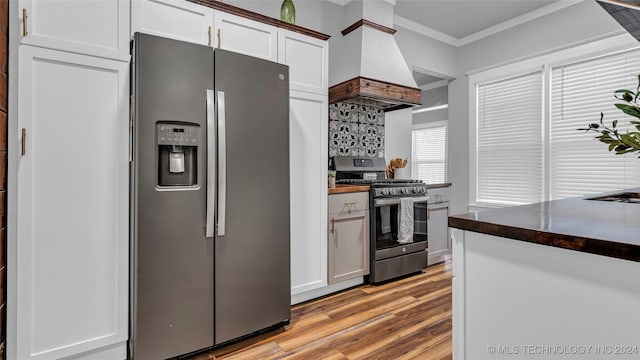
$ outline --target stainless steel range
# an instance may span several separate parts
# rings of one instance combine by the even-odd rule
[[[361,184],[370,185],[370,274],[368,279],[370,283],[374,284],[421,271],[427,264],[427,250],[428,246],[427,229],[427,202],[428,198],[426,184],[419,180],[403,179],[386,179],[386,164],[384,159],[380,158],[348,157],[334,157],[333,161],[336,171],[336,184]]]

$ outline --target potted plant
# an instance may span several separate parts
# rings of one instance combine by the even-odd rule
[[[336,170],[328,170],[328,184],[329,188],[335,188],[336,186],[335,179],[336,181]]]
[[[637,100],[640,96],[640,75],[638,75],[638,85],[635,92],[627,89],[618,90],[614,92],[615,98],[625,103],[617,103],[614,105],[624,113],[638,119],[629,121],[638,131],[627,131],[624,133],[619,132],[617,128],[618,120],[613,120],[610,127],[604,124],[603,120],[604,115],[601,111],[599,123],[590,123],[587,128],[583,128],[577,129],[600,134],[594,138],[608,145],[608,151],[615,151],[616,155],[636,152],[640,154],[640,105]]]

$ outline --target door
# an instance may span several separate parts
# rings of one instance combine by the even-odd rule
[[[216,49],[214,53],[215,61],[215,89],[218,129],[218,190],[217,233],[215,244],[215,343],[219,344],[288,320],[290,313],[289,153],[289,90],[288,68],[283,65],[223,50]]]
[[[251,20],[223,12],[215,12],[216,43],[217,47],[223,49],[264,59],[274,61],[278,61],[277,31],[275,27]]]
[[[332,284],[368,274],[369,264],[369,210],[330,215],[329,226],[329,284]]]
[[[18,108],[18,129],[24,129],[22,154],[15,155],[18,162],[16,267],[8,269],[16,274],[17,286],[9,291],[16,296],[8,304],[16,313],[15,323],[9,323],[8,333],[15,335],[15,347],[10,348],[9,357],[17,359],[60,359],[106,347],[120,351],[123,359],[125,355],[127,338],[129,185],[128,181],[129,157],[128,97],[129,67],[127,63],[23,45],[19,51],[20,62]],[[10,328],[16,323],[20,328]]]
[[[145,34],[135,34],[135,87],[133,182],[133,248],[132,283],[134,293],[132,299],[132,342],[133,358],[140,360],[165,359],[213,346],[213,239],[205,237],[206,197],[206,130],[207,112],[206,91],[213,88],[213,51],[210,47],[167,39]],[[177,151],[184,151],[184,172],[193,164],[197,164],[196,174],[186,182],[173,180],[166,174],[171,171],[180,181],[183,171],[172,167],[169,158],[164,157],[166,146],[162,137],[172,126],[179,131],[172,138],[180,137],[188,131],[197,145],[195,151],[186,151],[187,146],[168,146]]]
[[[296,295],[304,292],[323,287],[327,285],[327,196],[328,110],[327,96],[296,91],[292,91],[290,99],[290,128],[291,209],[291,238],[292,294]]]
[[[135,0],[131,2],[131,14],[132,34],[136,32],[141,32],[159,36],[211,46],[213,39],[213,9],[186,1],[166,0]]]
[[[328,42],[286,30],[280,29],[278,32],[278,62],[286,64],[290,67],[290,85],[292,90],[306,91],[323,95],[327,95],[328,67]]]
[[[34,0],[20,0],[18,16],[22,22],[20,38],[21,44],[25,44],[57,49],[72,52],[128,61],[129,57],[129,42],[130,38],[129,27],[130,2],[125,0],[101,1],[71,0],[52,0],[48,1]]]
[[[438,203],[428,205],[428,237],[429,241],[428,256],[428,265],[432,265],[444,261],[443,256],[451,252],[450,240],[448,228],[448,202]]]

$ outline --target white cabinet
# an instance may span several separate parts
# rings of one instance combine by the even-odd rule
[[[215,17],[216,46],[220,48],[248,55],[273,61],[278,61],[278,45],[277,47],[278,35],[277,28],[269,25],[223,12],[216,12]]]
[[[184,0],[135,0],[131,2],[131,20],[132,28],[131,33],[140,32],[178,40],[196,43],[204,45],[212,46],[214,40],[213,25],[214,10],[210,8],[192,3]]]
[[[278,47],[278,62],[288,65],[290,68],[290,86],[292,90],[297,90],[323,94],[327,94],[328,68],[328,42],[286,30],[279,30]]]
[[[20,18],[20,43],[115,59],[126,60],[129,56],[129,26],[130,2],[126,0],[96,1],[75,0],[20,0],[18,14],[13,13]]]
[[[17,231],[15,268],[10,268],[16,279],[8,291],[15,292],[15,302],[8,305],[15,310],[16,324],[9,323],[7,331],[10,337],[9,359],[59,359],[91,352],[87,359],[126,359],[126,342],[128,338],[128,178],[129,142],[128,109],[129,63],[30,46],[19,46],[18,128],[25,133],[21,145],[25,154],[13,157],[17,163]]]
[[[369,274],[369,227],[368,192],[357,192],[359,193],[339,194],[329,195],[329,242],[328,246],[329,258],[329,266],[328,283],[332,284]]]
[[[443,187],[428,190],[429,197],[427,213],[428,239],[428,265],[432,265],[444,261],[444,255],[451,254],[451,240],[449,234],[448,221],[449,209],[450,187]]]
[[[326,96],[295,91],[290,92],[290,152],[291,236],[291,271],[292,295],[319,288],[327,285],[327,195],[328,97]]]

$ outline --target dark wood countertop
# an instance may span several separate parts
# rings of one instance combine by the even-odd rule
[[[427,189],[440,188],[446,187],[450,187],[451,185],[451,183],[447,182],[449,183],[428,184],[426,185]]]
[[[335,188],[330,188],[328,189],[328,193],[329,195],[334,194],[347,193],[356,192],[360,192],[369,191],[370,187],[371,186],[365,185],[355,185],[341,184],[337,184]]]
[[[450,227],[512,239],[584,252],[616,258],[640,262],[640,204],[585,200],[600,195],[590,195],[585,197],[565,199],[500,209],[495,209],[450,216],[448,222]],[[605,194],[614,194],[624,192],[640,192],[640,188],[616,191]]]

